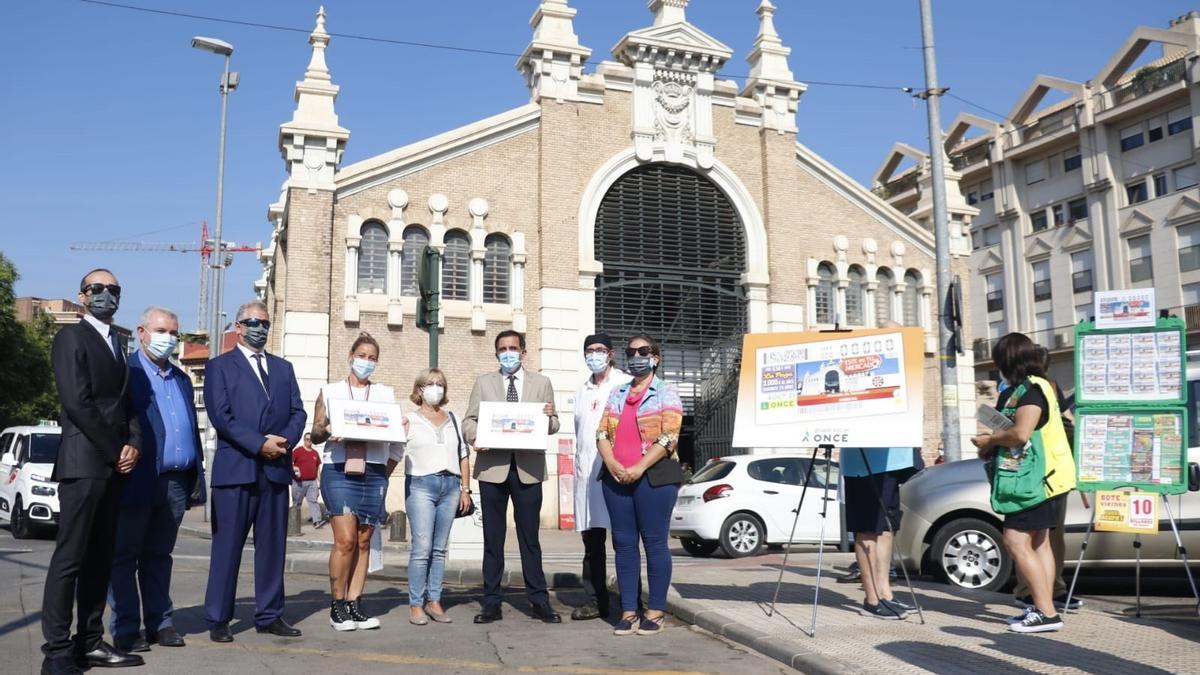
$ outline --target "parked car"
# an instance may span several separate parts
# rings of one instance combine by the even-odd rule
[[[807,471],[812,464],[811,482],[791,542],[816,544],[821,538],[821,509],[828,501],[828,516],[825,520],[824,540],[833,544],[840,540],[840,520],[837,501],[838,468],[835,462],[830,464],[826,475],[826,462],[819,458],[813,463],[811,455],[786,454],[782,455],[739,455],[716,458],[702,467],[680,490],[672,516],[670,535],[680,539],[685,551],[694,556],[709,556],[719,548],[730,557],[737,558],[758,554],[764,546],[788,544]]]
[[[7,523],[15,539],[29,538],[38,529],[57,525],[60,513],[57,483],[51,480],[61,438],[61,429],[55,426],[18,426],[5,429],[0,434],[0,523]]]

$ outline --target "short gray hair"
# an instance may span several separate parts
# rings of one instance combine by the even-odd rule
[[[167,308],[161,306],[153,305],[146,308],[142,314],[139,325],[148,328],[150,321],[155,314],[162,314],[175,321],[178,322],[178,317],[174,312]]]
[[[235,322],[239,322],[246,318],[249,309],[254,308],[258,308],[269,315],[269,310],[266,304],[259,300],[253,300],[243,304],[238,308],[235,319]]]

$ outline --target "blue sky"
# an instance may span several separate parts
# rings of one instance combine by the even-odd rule
[[[216,36],[235,45],[233,64],[242,81],[230,100],[225,196],[225,237],[243,244],[267,240],[266,207],[277,198],[285,170],[277,148],[278,125],[292,116],[294,82],[301,78],[310,53],[306,34],[135,11],[72,0],[12,0],[6,3],[6,87],[0,109],[9,160],[0,169],[0,250],[16,261],[21,276],[17,294],[71,298],[80,273],[101,264],[114,269],[126,291],[117,320],[130,326],[147,304],[164,304],[179,311],[185,330],[196,325],[199,255],[170,253],[86,253],[67,250],[71,241],[118,240],[197,242],[200,221],[214,219],[221,58],[189,48],[192,35]],[[806,1],[775,0],[777,29],[793,51],[790,64],[798,79],[812,83],[800,103],[798,138],[860,182],[867,182],[895,140],[926,146],[924,105],[901,92],[820,85],[820,81],[920,87],[923,81],[917,0]],[[1181,1],[1010,0],[1004,3],[1004,19],[993,2],[934,1],[940,83],[967,100],[1006,113],[1039,72],[1083,81],[1092,77],[1137,25],[1160,26],[1191,8]],[[471,54],[334,37],[327,60],[341,94],[337,103],[341,124],[352,131],[344,161],[353,162],[525,103],[528,96],[512,56]],[[520,53],[528,41],[535,0],[476,0],[406,1],[326,0],[330,32]],[[116,0],[140,7],[311,30],[318,1]],[[581,41],[593,49],[590,71],[625,33],[651,23],[644,0],[571,0]],[[687,18],[736,50],[722,74],[729,77],[747,73],[745,58],[757,32],[756,0],[693,0]],[[226,308],[248,299],[261,269],[252,254],[239,254],[227,277]],[[942,111],[945,124],[968,106],[948,98]]]

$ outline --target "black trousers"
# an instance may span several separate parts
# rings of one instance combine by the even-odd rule
[[[115,475],[105,479],[82,478],[61,480],[59,484],[60,516],[55,549],[48,568],[44,589],[41,624],[45,643],[42,650],[47,659],[72,659],[74,650],[91,651],[103,638],[103,612],[105,608],[115,545],[116,529],[121,493],[125,481],[123,476]],[[77,604],[79,613],[75,642],[71,638],[72,610]]]
[[[542,554],[539,537],[540,513],[543,495],[542,483],[523,484],[519,479],[514,460],[505,481],[501,483],[480,482],[481,513],[484,533],[484,556],[483,560],[484,598],[482,603],[484,607],[498,607],[504,598],[501,585],[504,569],[504,549],[507,530],[507,504],[512,501],[526,594],[532,603],[548,603],[547,585],[542,566]]]
[[[610,608],[609,595],[607,584],[607,553],[606,548],[607,530],[603,528],[591,528],[581,532],[584,549],[584,556],[582,566],[581,582],[590,599],[595,603],[602,615],[607,616]]]

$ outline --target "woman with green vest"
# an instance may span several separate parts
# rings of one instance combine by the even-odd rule
[[[981,459],[988,461],[992,482],[992,508],[1004,516],[1004,545],[1014,560],[1019,579],[1030,589],[1034,606],[1009,622],[1009,630],[1022,634],[1061,630],[1063,623],[1052,600],[1056,565],[1048,537],[1050,530],[1059,526],[1066,495],[1075,485],[1075,468],[1053,385],[1046,380],[1037,346],[1024,334],[1011,333],[998,340],[991,355],[1008,386],[998,399],[997,408],[1014,423],[1011,428],[973,438]]]

